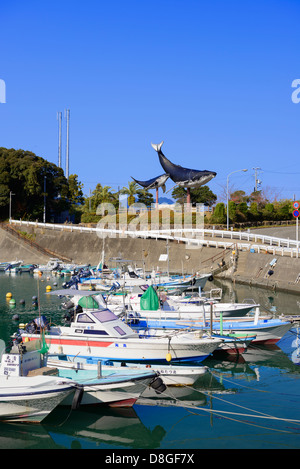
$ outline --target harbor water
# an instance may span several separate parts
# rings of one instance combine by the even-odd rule
[[[296,449],[300,447],[300,339],[296,325],[274,346],[251,346],[241,357],[210,357],[200,364],[209,367],[209,372],[198,379],[194,386],[168,388],[164,394],[143,397],[131,408],[112,409],[101,407],[79,407],[78,411],[60,406],[40,424],[0,423],[0,449],[65,449],[138,450],[167,450],[171,451],[199,449]],[[0,338],[8,344],[13,333],[17,331],[19,323],[26,323],[39,315],[38,307],[32,304],[32,296],[38,296],[41,313],[51,318],[51,324],[60,324],[64,313],[61,308],[62,299],[46,293],[46,287],[59,288],[65,279],[53,276],[48,279],[34,277],[27,273],[15,275],[0,273]],[[230,281],[222,282],[215,281],[208,286],[221,286],[223,290],[223,301],[234,301],[241,302],[245,299],[252,299],[261,305],[262,310],[281,315],[300,315],[300,299],[295,295],[237,285],[233,286]],[[10,305],[6,295],[10,291],[16,306]]]

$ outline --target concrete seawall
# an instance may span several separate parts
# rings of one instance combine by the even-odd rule
[[[50,257],[38,251],[31,248],[23,242],[14,236],[3,229],[0,229],[0,262],[10,262],[16,260],[23,260],[24,264],[31,263],[38,264],[42,264],[47,262]]]
[[[300,259],[279,256],[275,256],[271,254],[262,253],[258,254],[247,251],[243,251],[238,253],[234,266],[219,274],[218,277],[228,278],[235,282],[255,286],[272,290],[284,291],[294,293],[300,293]]]
[[[174,242],[170,242],[167,249],[167,244],[165,240],[160,239],[156,240],[150,239],[108,237],[104,239],[98,237],[96,233],[92,232],[91,233],[65,230],[55,230],[44,228],[28,226],[25,231],[31,235],[37,244],[56,253],[58,257],[62,254],[77,263],[89,263],[92,265],[98,264],[102,257],[102,251],[104,250],[106,263],[111,258],[118,257],[129,260],[141,267],[144,265],[146,270],[159,267],[159,269],[166,271],[167,267],[167,262],[158,260],[161,254],[166,254],[169,248],[169,267],[171,272],[182,272],[186,273],[211,270],[212,264],[216,267],[219,258],[224,254],[224,250],[204,247],[199,249],[189,248],[183,243]],[[0,239],[0,253],[3,258],[3,253]]]
[[[168,247],[165,240],[127,238],[99,238],[96,233],[90,233],[74,231],[54,230],[40,227],[28,226],[26,231],[38,245],[55,253],[59,256],[65,256],[77,263],[89,263],[94,266],[101,260],[103,248],[105,252],[105,260],[107,264],[110,258],[120,257],[129,260],[140,267],[144,267],[148,271],[157,268],[162,271],[167,271],[167,261],[159,261],[160,254],[166,254],[169,248],[169,272],[191,273],[200,272],[214,272],[215,276],[226,278],[234,282],[248,284],[273,290],[282,290],[300,294],[300,258],[295,258],[280,256],[264,253],[253,253],[249,251],[240,251],[233,254],[232,250],[212,247],[189,248],[182,242],[169,242]],[[17,258],[21,259],[26,263],[44,263],[48,257],[27,246],[22,240],[16,239],[10,234],[0,229],[0,261],[13,260]]]

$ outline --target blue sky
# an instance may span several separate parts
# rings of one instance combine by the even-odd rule
[[[300,105],[292,102],[292,81],[300,78],[299,46],[300,42],[300,0],[226,0],[151,0],[69,1],[0,0],[1,33],[0,78],[6,83],[6,103],[0,103],[0,147],[27,149],[50,161],[58,164],[58,132],[57,111],[70,110],[70,174],[76,173],[84,184],[85,195],[99,182],[116,190],[128,184],[132,176],[142,181],[163,173],[156,153],[150,145],[164,140],[163,151],[170,160],[188,168],[214,170],[218,176],[207,185],[221,197],[225,187],[228,173],[247,167],[248,173],[239,172],[230,176],[229,186],[250,193],[254,187],[254,167],[260,167],[261,188],[272,197],[300,199]],[[65,169],[65,120],[63,120],[62,156]],[[174,187],[170,180],[166,189]]]

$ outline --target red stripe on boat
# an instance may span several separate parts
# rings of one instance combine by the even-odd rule
[[[47,340],[46,338],[46,343],[49,344],[67,345],[78,346],[87,346],[92,347],[90,346],[101,347],[107,347],[113,344],[113,342],[92,341],[91,342],[87,340],[66,339],[53,339]],[[28,340],[31,341],[40,340],[37,338],[33,338],[27,337]],[[23,342],[25,342],[24,338],[23,337]]]

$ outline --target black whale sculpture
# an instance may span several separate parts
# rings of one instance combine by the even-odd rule
[[[163,142],[156,144],[151,144],[152,146],[158,154],[161,165],[165,171],[170,177],[178,186],[190,188],[195,188],[201,186],[205,184],[215,177],[217,173],[212,171],[204,170],[196,170],[185,168],[179,165],[176,165],[166,158],[161,149]]]

